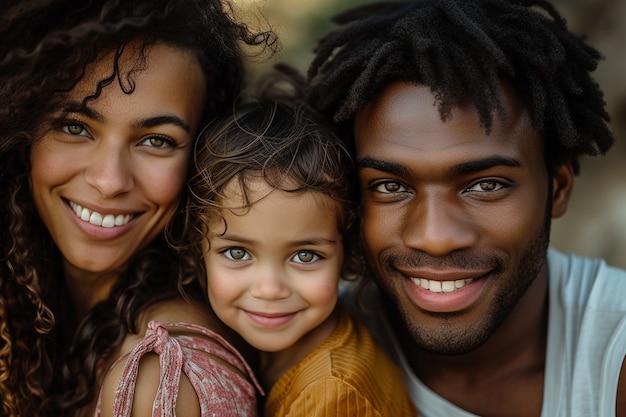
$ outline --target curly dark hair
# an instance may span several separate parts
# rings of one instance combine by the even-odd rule
[[[471,105],[477,110],[482,124],[488,132],[494,116],[505,117],[500,92],[503,80],[511,83],[528,105],[534,126],[545,137],[546,163],[549,169],[569,160],[578,174],[580,155],[604,154],[613,144],[613,137],[607,125],[609,120],[602,93],[590,74],[596,67],[600,56],[598,52],[568,30],[564,20],[549,2],[542,0],[418,0],[403,2],[383,2],[359,7],[343,12],[334,18],[334,22],[342,26],[320,40],[315,50],[316,54],[308,72],[310,82],[309,99],[324,112],[340,122],[347,141],[351,143],[351,128],[353,117],[388,85],[396,80],[428,86],[438,99],[439,111],[444,121],[453,107]]]
[[[349,152],[337,135],[329,120],[324,117],[305,102],[302,92],[302,79],[295,73],[288,74],[276,72],[263,77],[254,91],[239,100],[232,115],[224,120],[209,125],[202,133],[195,152],[195,172],[188,182],[189,196],[189,217],[185,237],[196,251],[201,250],[200,243],[209,225],[217,219],[223,221],[224,193],[227,186],[233,180],[237,180],[244,199],[243,209],[251,207],[257,201],[250,198],[250,178],[262,177],[271,188],[292,193],[314,192],[328,197],[333,201],[339,229],[344,235],[344,246],[346,253],[342,277],[346,279],[352,278],[358,269],[350,262],[354,258],[348,254],[357,246],[352,243],[358,238],[356,216],[357,200],[351,189],[352,177],[355,173]],[[205,285],[206,275],[198,278]]]
[[[70,415],[93,400],[98,360],[117,346],[128,332],[135,332],[138,313],[158,297],[177,293],[178,276],[185,270],[194,268],[174,256],[162,236],[134,257],[125,272],[119,277],[108,299],[95,307],[80,325],[77,334],[68,334],[73,314],[63,298],[67,296],[61,264],[61,256],[36,211],[29,187],[29,152],[38,128],[57,107],[64,93],[69,92],[84,76],[87,65],[111,51],[118,57],[127,45],[138,42],[143,52],[156,43],[168,44],[192,52],[202,68],[208,93],[203,114],[203,124],[230,111],[243,82],[245,54],[279,47],[272,31],[254,32],[239,19],[228,0],[4,0],[0,13],[0,181],[2,189],[0,211],[0,416]],[[132,79],[133,70],[141,70],[142,61],[125,74],[120,74],[117,59],[112,63],[110,75],[97,83],[92,94],[84,98],[85,102],[97,98],[104,87],[114,82],[131,86],[124,92],[132,94],[133,86],[120,80]],[[244,50],[243,44],[259,48]]]

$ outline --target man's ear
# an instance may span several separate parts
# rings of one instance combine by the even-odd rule
[[[574,177],[574,171],[571,162],[567,161],[556,168],[553,173],[552,202],[552,212],[551,214],[552,218],[558,218],[564,215],[567,209],[573,187]]]

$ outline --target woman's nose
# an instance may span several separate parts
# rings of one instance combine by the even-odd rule
[[[87,183],[97,190],[105,198],[112,198],[120,194],[126,193],[132,189],[134,185],[134,177],[132,163],[128,150],[123,145],[111,144],[105,144],[95,148],[90,156],[86,170],[85,176]]]

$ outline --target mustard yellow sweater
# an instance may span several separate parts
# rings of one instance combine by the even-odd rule
[[[417,412],[404,386],[402,376],[399,370],[386,355],[382,348],[377,345],[364,325],[351,317],[346,312],[341,312],[337,328],[326,340],[319,345],[302,360],[282,376],[271,389],[265,403],[264,417],[392,417],[417,416]]]

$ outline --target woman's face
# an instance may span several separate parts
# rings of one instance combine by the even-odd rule
[[[95,91],[97,82],[111,73],[113,66],[113,55],[108,55],[87,68],[87,74],[66,96],[59,110],[51,116],[41,131],[40,139],[33,144],[30,156],[32,167],[30,178],[33,198],[38,212],[63,256],[67,275],[80,277],[90,273],[114,272],[124,268],[129,259],[158,235],[177,207],[186,176],[194,135],[200,124],[205,87],[204,75],[195,57],[190,52],[164,45],[156,45],[147,50],[145,68],[130,74],[134,88],[133,94],[123,93],[117,78],[104,88],[97,99],[81,106],[84,98]],[[126,84],[128,70],[138,57],[137,48],[127,47],[120,60],[121,81]]]

